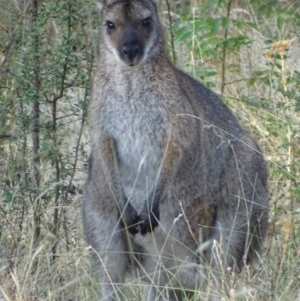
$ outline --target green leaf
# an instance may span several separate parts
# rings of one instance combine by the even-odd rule
[[[231,18],[225,17],[223,18],[222,19],[222,27],[225,29],[229,28],[231,20],[229,19]]]
[[[280,29],[281,31],[283,24],[284,20],[283,19],[280,15],[277,19],[277,25],[278,29]]]

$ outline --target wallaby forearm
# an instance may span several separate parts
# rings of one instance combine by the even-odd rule
[[[112,195],[115,201],[118,208],[121,228],[126,227],[132,235],[138,233],[138,228],[139,218],[135,209],[134,209],[125,195],[122,185],[120,181],[120,172],[118,167],[116,147],[114,140],[108,135],[102,134],[98,138],[94,153],[95,152],[98,152],[96,159],[95,165],[100,165],[105,174],[106,181],[110,187]]]

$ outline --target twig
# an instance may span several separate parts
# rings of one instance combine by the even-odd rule
[[[176,66],[176,56],[175,49],[174,38],[173,27],[173,23],[171,14],[171,10],[169,0],[166,0],[167,9],[168,13],[169,22],[170,26],[171,45],[171,47],[173,58],[173,62]]]
[[[226,70],[226,42],[228,35],[228,28],[225,28],[224,35],[224,39],[222,53],[222,67],[221,90],[222,96],[224,93],[225,86]],[[226,17],[229,18],[230,16],[231,6],[232,0],[229,0],[227,6],[227,13]]]

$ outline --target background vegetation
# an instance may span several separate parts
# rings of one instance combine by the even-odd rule
[[[81,190],[86,174],[86,160],[89,149],[87,108],[90,92],[90,82],[97,55],[98,14],[93,0],[58,0],[54,1],[38,0],[0,0],[0,243],[1,247],[0,276],[0,300],[15,301],[52,300],[96,300],[98,291],[97,281],[90,266],[88,251],[81,229],[80,212]],[[240,278],[232,277],[231,286],[232,301],[241,296],[241,300],[300,300],[300,69],[300,4],[298,0],[195,0],[187,1],[161,0],[161,17],[165,27],[171,59],[180,67],[199,79],[222,96],[248,131],[255,137],[265,155],[269,169],[269,185],[271,202],[270,225],[264,253],[254,273],[245,268]]]

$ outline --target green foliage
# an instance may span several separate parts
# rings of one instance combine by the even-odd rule
[[[90,91],[90,80],[94,58],[94,39],[91,33],[94,24],[86,24],[95,9],[92,1],[74,1],[70,0],[55,2],[41,1],[35,2],[27,2],[24,7],[16,2],[17,7],[11,4],[7,11],[1,13],[1,17],[5,17],[4,30],[0,32],[0,48],[3,54],[3,61],[0,67],[0,108],[1,126],[0,134],[9,134],[12,139],[3,141],[3,146],[0,150],[2,166],[1,173],[1,185],[4,193],[3,197],[4,205],[0,204],[1,211],[12,210],[6,204],[13,203],[15,211],[33,208],[34,222],[33,227],[37,227],[37,223],[44,223],[43,216],[50,206],[54,206],[53,219],[50,226],[54,235],[59,239],[62,214],[61,204],[68,198],[68,193],[63,191],[64,185],[70,186],[79,168],[85,160],[87,151],[82,142],[82,137],[87,115],[87,108]],[[41,239],[37,231],[36,243]],[[18,10],[24,12],[19,15]]]

